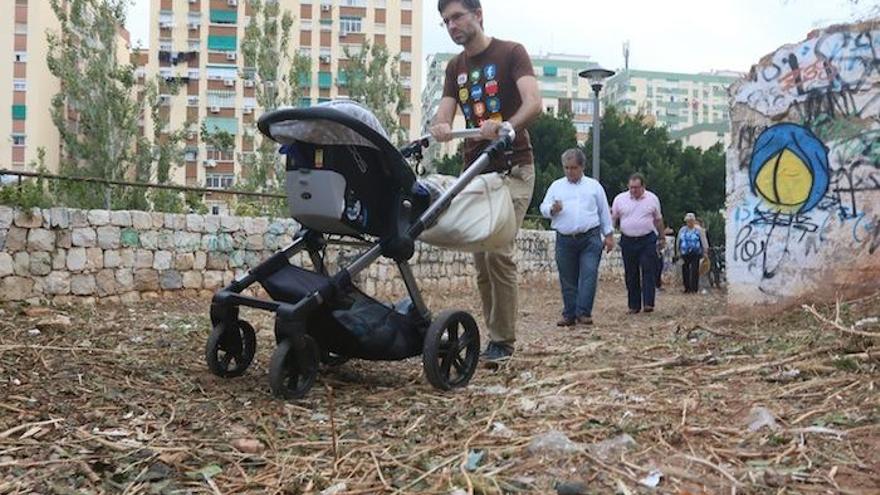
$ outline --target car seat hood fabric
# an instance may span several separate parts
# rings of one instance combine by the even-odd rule
[[[278,122],[270,125],[270,132],[274,139],[283,144],[288,144],[294,141],[305,142],[320,145],[339,145],[362,146],[378,149],[376,145],[353,130],[340,123],[327,120],[300,120]],[[341,112],[362,122],[387,139],[388,135],[376,116],[369,109],[351,100],[337,100],[330,102],[323,103],[316,106],[329,108]]]

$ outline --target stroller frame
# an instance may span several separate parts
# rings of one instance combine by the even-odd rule
[[[437,389],[447,390],[467,385],[476,368],[480,348],[478,327],[473,317],[465,311],[444,311],[434,317],[425,303],[409,263],[414,253],[414,242],[424,230],[432,226],[453,200],[475,177],[486,170],[492,157],[510,148],[515,136],[512,126],[505,123],[498,138],[491,142],[457,180],[414,221],[405,221],[413,206],[410,199],[402,197],[399,217],[400,235],[392,239],[382,239],[332,276],[327,273],[322,253],[329,241],[323,233],[304,227],[298,231],[292,243],[216,293],[212,299],[210,314],[213,329],[206,343],[206,361],[212,372],[221,377],[241,376],[252,362],[256,351],[255,331],[251,325],[240,318],[239,310],[242,306],[275,312],[274,334],[277,346],[270,362],[269,379],[272,393],[280,398],[295,399],[303,397],[314,384],[319,362],[331,365],[346,361],[349,356],[339,356],[319,347],[308,330],[316,312],[335,298],[357,291],[351,280],[383,256],[394,260],[412,303],[411,320],[421,335],[421,352],[426,379]],[[291,268],[290,258],[304,251],[307,252],[320,279],[311,291],[296,301],[265,299],[244,295],[243,291],[256,283],[262,284],[279,271]],[[270,138],[269,124],[293,117],[334,120],[376,141],[372,129],[340,112],[329,109],[311,108],[303,110],[280,110],[262,116],[258,124],[261,131]],[[414,141],[398,152],[383,138],[401,160],[405,157],[421,158],[421,150],[431,143],[427,136]],[[399,360],[418,354],[391,356],[353,356],[373,360]],[[479,129],[453,132],[453,137],[472,137],[479,133]]]

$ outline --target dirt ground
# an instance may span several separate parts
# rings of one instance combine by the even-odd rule
[[[268,393],[267,367],[274,345],[268,313],[243,312],[258,330],[258,354],[245,376],[226,380],[211,375],[202,359],[208,329],[207,300],[162,300],[126,307],[29,308],[5,305],[0,316],[0,493],[304,493],[345,494],[400,493],[664,493],[687,494],[768,493],[880,493],[880,353],[879,338],[880,295],[817,309],[829,324],[800,309],[772,318],[737,320],[726,316],[723,293],[686,295],[673,288],[660,293],[657,312],[626,316],[623,283],[602,282],[593,327],[558,329],[559,296],[556,287],[523,287],[518,349],[512,362],[495,370],[480,368],[467,389],[440,394],[426,383],[418,359],[392,363],[353,361],[323,372],[306,400],[285,404]],[[479,316],[474,293],[430,294],[431,309],[463,308]]]

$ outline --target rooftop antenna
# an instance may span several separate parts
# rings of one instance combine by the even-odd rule
[[[625,71],[628,71],[629,67],[630,47],[630,42],[631,41],[627,40],[623,43],[623,53],[625,64]]]

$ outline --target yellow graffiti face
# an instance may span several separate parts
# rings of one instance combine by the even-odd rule
[[[808,165],[788,149],[784,149],[779,153],[773,155],[764,165],[758,173],[755,184],[757,192],[768,202],[776,206],[782,211],[796,211],[808,200],[813,184],[813,175]]]

